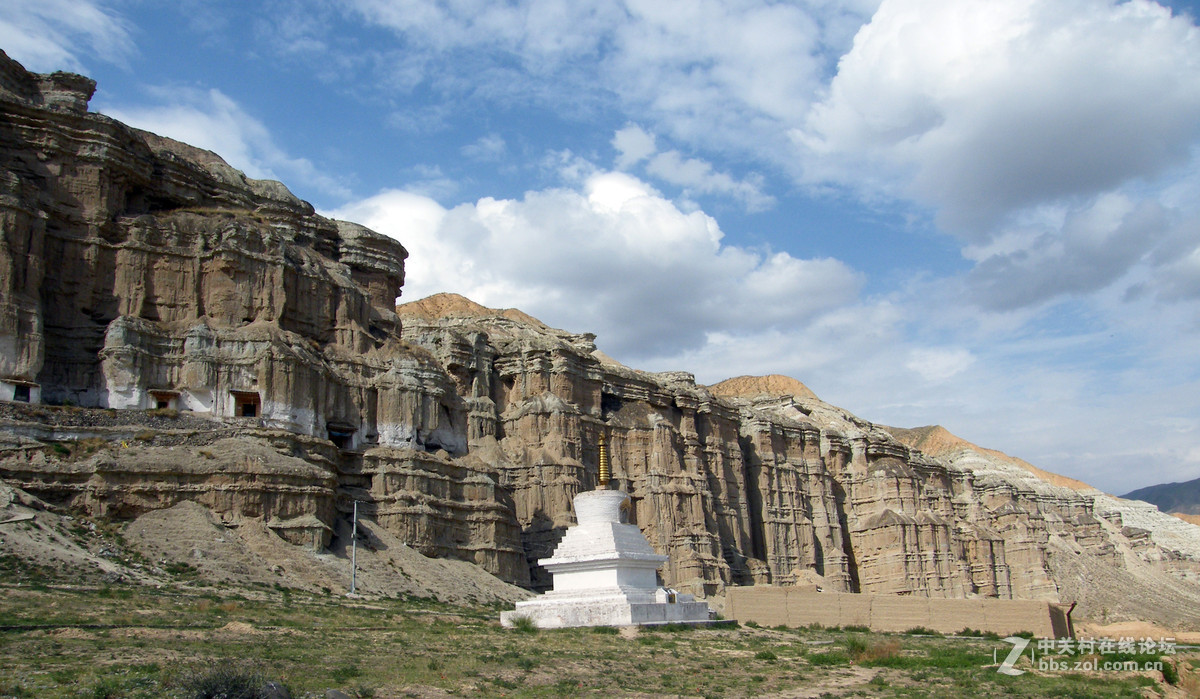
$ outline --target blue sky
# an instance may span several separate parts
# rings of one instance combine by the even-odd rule
[[[136,126],[213,150],[252,176],[279,179],[327,215],[354,220],[400,239],[411,252],[403,301],[451,290],[490,306],[520,308],[560,328],[597,333],[601,350],[638,369],[692,371],[703,384],[742,374],[788,373],[829,401],[875,422],[903,426],[940,423],[960,436],[1118,493],[1152,483],[1200,478],[1200,40],[1194,3],[1085,0],[642,1],[310,0],[267,2],[104,0],[8,0],[0,22],[0,47],[34,71],[81,71],[100,83],[91,107]]]

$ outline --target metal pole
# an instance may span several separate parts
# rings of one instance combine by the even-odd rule
[[[350,594],[356,594],[356,555],[357,533],[357,499],[354,503],[352,534],[352,576]]]

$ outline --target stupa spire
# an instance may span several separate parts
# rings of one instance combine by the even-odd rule
[[[607,489],[608,485],[611,480],[611,471],[608,452],[605,435],[602,431],[599,436],[598,444],[599,460],[598,489]]]

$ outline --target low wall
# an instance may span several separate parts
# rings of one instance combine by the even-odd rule
[[[825,626],[865,626],[874,631],[901,632],[920,627],[951,635],[968,628],[1002,635],[1029,632],[1040,638],[1071,637],[1066,609],[1055,603],[1031,600],[973,599],[948,599],[885,595],[817,592],[813,586],[793,587],[749,586],[726,588],[726,616],[741,623],[753,622],[766,626],[783,625],[797,627],[818,624]]]

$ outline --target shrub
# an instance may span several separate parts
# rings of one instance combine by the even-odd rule
[[[852,636],[845,640],[846,651],[857,660],[867,651],[868,645],[865,640],[860,637]]]
[[[91,692],[92,699],[118,699],[123,696],[122,688],[119,682],[114,678],[109,677],[101,679],[93,685]]]
[[[512,618],[513,627],[516,631],[524,633],[535,633],[539,630],[534,621],[531,617],[523,616],[516,616]]]
[[[835,651],[830,652],[808,655],[807,659],[810,664],[819,666],[846,665],[850,663],[851,659],[846,653]]]
[[[878,643],[872,644],[853,656],[855,661],[862,664],[886,664],[894,658],[898,657],[901,647],[898,641],[892,640],[887,640]]]
[[[905,634],[912,635],[941,636],[944,635],[939,632],[921,626],[917,626],[909,629],[904,632]]]
[[[1174,664],[1166,660],[1162,660],[1162,674],[1165,682],[1173,686],[1178,686],[1179,680],[1179,675],[1177,669]]]
[[[211,667],[194,670],[184,675],[178,683],[185,699],[267,699],[278,694],[269,693],[269,687],[274,683],[261,671],[236,662],[221,661]]]
[[[994,632],[989,631],[975,630],[969,627],[966,627],[956,635],[967,637],[976,637],[991,640],[1000,640],[1000,635]]]
[[[773,652],[769,650],[763,650],[756,653],[754,657],[758,660],[762,660],[771,661],[777,660],[777,655]]]

